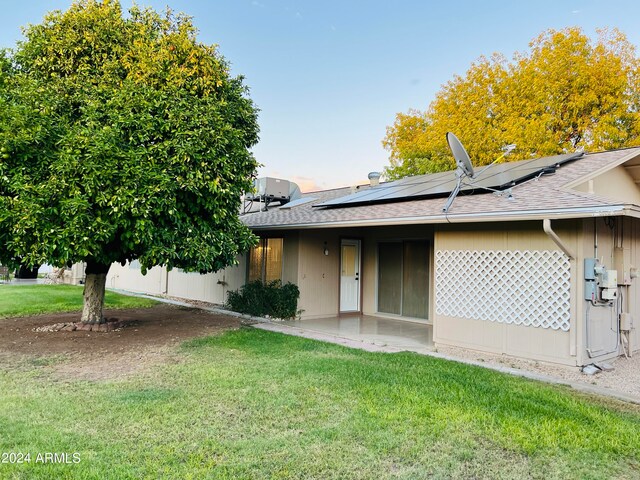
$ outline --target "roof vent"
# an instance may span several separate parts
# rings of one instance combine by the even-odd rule
[[[371,172],[368,174],[368,178],[372,187],[375,186],[379,185],[380,181],[381,173],[379,172]]]

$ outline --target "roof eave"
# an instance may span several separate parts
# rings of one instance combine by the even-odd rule
[[[640,154],[637,150],[638,149],[634,149],[626,155],[613,162],[607,164],[603,167],[577,179],[567,183],[562,188],[569,190],[574,188],[591,180],[605,173],[610,170],[619,166],[639,156]]]
[[[511,221],[525,221],[551,219],[551,220],[617,216],[623,215],[640,218],[640,208],[630,204],[621,204],[596,207],[585,207],[558,209],[536,210],[490,213],[458,214],[438,215],[403,217],[395,217],[383,219],[372,219],[305,223],[284,225],[280,224],[249,226],[252,230],[258,231],[265,230],[286,230],[332,228],[383,226],[390,226],[424,224],[471,223],[481,223]]]

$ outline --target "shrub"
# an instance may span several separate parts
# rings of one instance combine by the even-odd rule
[[[298,287],[294,284],[290,283],[283,285],[279,279],[265,284],[258,280],[256,280],[245,285],[238,290],[228,292],[227,304],[227,308],[240,313],[249,314],[255,316],[269,316],[275,318],[286,319],[295,317],[297,313],[297,304],[300,294]]]

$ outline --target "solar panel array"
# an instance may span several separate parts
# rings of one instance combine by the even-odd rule
[[[281,209],[288,209],[308,203],[314,201],[318,199],[317,197],[304,197],[292,201],[283,205],[284,206],[278,207]]]
[[[439,173],[414,176],[391,182],[381,184],[360,192],[320,203],[312,207],[349,207],[353,206],[446,196],[450,194],[456,186],[457,180],[456,171],[448,171]],[[480,169],[476,168],[475,178],[464,178],[460,193],[469,193],[478,189],[489,189],[500,190],[508,188],[544,173],[554,172],[556,168],[565,163],[583,157],[583,152],[534,159],[490,165]]]

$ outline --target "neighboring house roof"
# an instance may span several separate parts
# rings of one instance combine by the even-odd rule
[[[640,168],[640,147],[596,153],[591,153],[560,166],[554,174],[547,174],[512,187],[513,198],[484,191],[477,191],[472,194],[458,196],[447,214],[442,211],[447,198],[410,199],[386,203],[335,208],[313,207],[323,202],[353,193],[351,187],[302,194],[304,198],[315,198],[315,200],[289,208],[269,207],[269,210],[246,214],[241,217],[245,224],[255,230],[381,225],[501,221],[590,217],[602,215],[640,215],[640,206],[634,204],[576,190],[571,188],[594,178],[622,164],[634,164],[627,170],[635,179],[635,167]],[[358,188],[371,188],[367,185]]]

